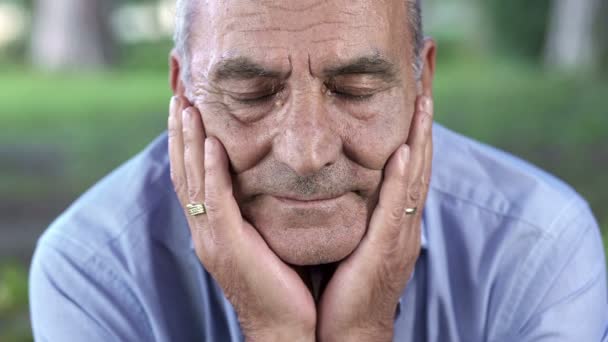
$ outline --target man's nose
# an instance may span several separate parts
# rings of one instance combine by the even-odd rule
[[[274,149],[277,159],[287,165],[299,175],[304,176],[311,175],[334,163],[337,159],[342,149],[342,141],[330,116],[324,107],[322,94],[309,94],[294,95],[285,120],[283,124],[282,131],[277,137],[274,143]]]

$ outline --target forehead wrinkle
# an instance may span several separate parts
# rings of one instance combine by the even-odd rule
[[[245,55],[234,54],[234,55],[220,59],[211,68],[211,80],[216,81],[220,81],[230,79],[249,79],[261,77],[268,78],[287,78],[291,72],[291,59],[288,55],[289,67],[288,69],[277,67],[271,67],[267,66],[262,62],[258,62],[252,57]]]
[[[269,29],[270,31],[274,30],[287,32],[291,31],[296,32],[312,28],[316,32],[315,27],[325,24],[333,24],[337,26],[347,26],[357,31],[356,28],[367,27],[372,27],[369,25],[363,25],[362,21],[354,22],[348,19],[362,14],[361,9],[371,7],[376,8],[376,2],[363,1],[361,6],[355,6],[351,7],[344,4],[340,3],[340,9],[336,10],[340,18],[328,18],[324,21],[312,23],[309,22],[305,25],[301,27],[276,27],[279,25],[268,25],[268,28],[260,28],[264,22],[253,18],[259,16],[263,17],[269,15],[268,11],[264,11],[264,6],[271,8],[282,9],[293,12],[304,8],[308,10],[315,7],[315,12],[322,10],[327,6],[320,6],[323,4],[329,5],[331,2],[318,1],[312,4],[301,7],[295,9],[284,5],[274,5],[270,2],[262,3],[255,1],[255,7],[250,5],[244,8],[236,5],[233,10],[225,11],[220,8],[225,6],[200,6],[203,7],[214,7],[216,10],[206,11],[207,15],[212,14],[208,12],[214,12],[215,16],[214,24],[219,24],[225,29],[213,30],[216,34],[220,34],[213,39],[225,47],[225,45],[230,42],[229,46],[237,43],[250,49],[256,49],[260,47],[252,44],[262,43],[268,45],[273,45],[273,48],[280,49],[284,48],[288,52],[292,50],[288,44],[281,45],[282,40],[287,43],[288,36],[281,35],[281,32],[274,32],[280,34],[277,36],[259,36],[264,39],[259,39],[255,32]],[[334,41],[339,45],[341,51],[343,49],[350,50],[351,46],[355,48],[365,42],[352,43],[344,37],[334,34],[328,37],[322,37],[307,39],[304,41],[310,44],[315,44],[326,43]],[[227,25],[234,24],[236,25],[238,21],[237,17],[241,17],[244,21],[241,21],[241,25],[248,23],[258,23],[255,26],[248,29],[241,30],[240,38],[234,40],[223,36],[240,31],[226,30]],[[249,75],[265,75],[278,76],[273,71],[278,71],[268,67],[261,69],[250,69]],[[211,81],[213,64],[207,63],[205,73]],[[256,35],[249,38],[247,34],[243,34],[243,32],[250,32]],[[383,11],[377,12],[375,9],[370,15],[378,15]],[[219,20],[222,18],[227,19],[230,17],[235,20]],[[290,18],[293,13],[284,13]],[[343,54],[348,51],[335,52],[339,54]],[[213,62],[213,56],[210,61],[208,58],[208,62]],[[359,35],[354,35],[353,38],[361,36]],[[247,41],[251,42],[249,47]],[[406,2],[411,0],[402,0]],[[296,12],[292,15],[298,15]],[[336,19],[345,19],[343,20],[334,20]],[[309,47],[315,49],[312,45]],[[218,55],[212,52],[212,55]],[[258,64],[264,65],[263,62]],[[317,17],[317,20],[322,19]],[[275,45],[275,40],[278,45]],[[350,56],[350,53],[345,54]],[[273,41],[267,41],[273,39]],[[286,23],[288,24],[289,20]]]
[[[343,75],[347,75],[364,74],[377,76],[389,82],[394,80],[397,74],[397,66],[376,49],[372,53],[359,55],[330,65],[322,69],[322,74],[324,77],[331,78]]]
[[[276,5],[269,3],[249,2],[247,8],[239,10],[237,5],[234,10],[218,12],[215,18],[221,18],[223,29],[216,31],[221,35],[223,40],[234,34],[240,35],[248,33],[273,33],[277,34],[288,33],[303,33],[311,30],[314,36],[317,32],[330,31],[344,31],[345,29],[354,31],[376,27],[370,24],[362,24],[362,20],[353,20],[356,16],[365,15],[363,11],[353,12],[355,11],[342,9],[345,5],[327,1],[320,1],[296,9],[283,5]],[[310,12],[315,11],[316,14],[306,14],[297,12]],[[280,13],[286,11],[288,13]],[[323,26],[331,26],[327,28]]]
[[[327,3],[327,0],[323,0],[317,1],[312,3],[298,8],[290,7],[278,4],[276,4],[276,1],[271,0],[269,1],[265,1],[261,3],[261,5],[267,8],[291,12],[295,12],[297,13],[301,12],[305,12],[315,8],[315,7],[319,7],[324,4]]]
[[[314,23],[310,23],[296,28],[292,28],[277,26],[258,27],[246,29],[235,30],[227,33],[232,33],[236,32],[240,33],[261,32],[284,31],[282,32],[298,33],[310,30],[318,27],[324,25],[346,25],[350,28],[355,29],[368,28],[373,26],[369,25],[352,25],[346,21],[334,20],[325,20],[318,22]]]

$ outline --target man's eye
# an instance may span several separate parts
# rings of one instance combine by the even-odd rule
[[[276,93],[274,91],[273,93],[269,93],[259,96],[254,97],[250,97],[236,98],[236,100],[244,104],[256,104],[264,102],[272,99]]]
[[[358,87],[346,86],[340,86],[334,83],[330,83],[326,85],[331,95],[339,98],[344,100],[358,102],[364,101],[370,99],[375,93],[375,91],[371,89],[363,89]]]
[[[343,98],[347,100],[356,101],[363,101],[368,99],[372,97],[374,94],[353,94],[336,91],[331,92],[337,96]]]

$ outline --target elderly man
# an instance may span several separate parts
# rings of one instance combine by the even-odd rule
[[[433,123],[432,85],[435,62],[435,42],[422,39],[419,4],[416,0],[311,1],[185,0],[178,3],[177,43],[170,62],[171,86],[175,95],[171,102],[167,134],[161,136],[144,151],[94,187],[59,218],[40,239],[31,270],[32,323],[36,339],[42,341],[418,341],[605,341],[608,316],[604,256],[598,227],[585,201],[566,185],[518,159],[458,135]]]

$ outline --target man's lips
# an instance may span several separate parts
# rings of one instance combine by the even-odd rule
[[[333,204],[339,200],[346,196],[346,194],[339,194],[341,195],[309,196],[300,196],[278,195],[270,195],[274,198],[283,204],[288,206],[305,208],[303,207],[311,207],[324,206]]]

